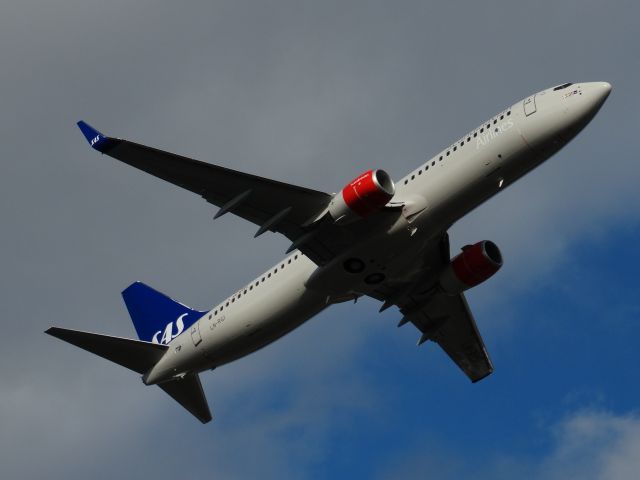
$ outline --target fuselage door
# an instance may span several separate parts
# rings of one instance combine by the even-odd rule
[[[191,326],[191,336],[194,346],[196,346],[200,344],[202,340],[202,339],[199,328],[199,322],[197,322]]]
[[[532,96],[527,98],[523,101],[523,104],[525,116],[528,116],[536,112],[536,105],[535,98],[536,94]]]

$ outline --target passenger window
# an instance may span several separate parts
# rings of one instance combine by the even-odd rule
[[[511,112],[512,111],[508,111],[507,114],[507,116],[510,116]]]
[[[449,156],[450,154],[450,153],[448,150],[446,153],[446,156]]]
[[[473,135],[474,138],[477,137],[477,132],[474,132]]]
[[[435,165],[435,161],[433,161],[432,164],[433,167]]]
[[[442,161],[443,160],[443,156],[442,155],[439,157],[439,161]]]
[[[418,172],[418,175],[421,175],[422,172],[421,168]]]
[[[453,151],[457,151],[457,146],[454,146],[453,149]]]
[[[460,145],[462,147],[464,145],[464,141],[462,141]]]
[[[501,115],[500,118],[500,120],[503,120],[504,119],[504,115]]]

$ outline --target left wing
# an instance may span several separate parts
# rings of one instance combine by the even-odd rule
[[[468,377],[475,383],[493,372],[493,366],[473,316],[466,301],[464,294],[450,295],[443,292],[438,285],[439,274],[449,261],[449,245],[448,236],[445,232],[441,237],[431,242],[423,252],[423,259],[422,273],[410,281],[385,282],[365,294],[384,301],[381,311],[392,305],[398,305],[404,316],[398,326],[411,323],[419,329],[422,334],[419,340],[418,346],[430,339],[438,344]]]
[[[354,226],[337,226],[325,220],[316,218],[327,206],[332,198],[330,194],[245,173],[192,159],[125,140],[105,136],[81,120],[78,125],[90,145],[96,150],[173,184],[196,193],[220,208],[215,217],[231,212],[259,226],[255,237],[269,230],[280,233],[292,241],[289,251],[298,248],[318,265],[326,263],[348,247],[371,227],[371,222],[366,219]]]

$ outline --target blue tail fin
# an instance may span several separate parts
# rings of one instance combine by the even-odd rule
[[[122,294],[124,300],[137,333],[140,340],[162,344],[167,344],[195,322],[206,313],[194,310],[182,304],[155,290],[141,282],[135,282],[125,289]]]

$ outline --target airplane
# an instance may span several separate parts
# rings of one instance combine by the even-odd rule
[[[139,373],[145,385],[157,385],[204,424],[213,419],[198,375],[245,356],[273,342],[333,304],[369,296],[382,302],[380,312],[395,305],[403,315],[397,326],[412,323],[420,332],[418,346],[429,340],[438,344],[474,384],[492,373],[493,366],[463,292],[488,280],[504,263],[498,246],[488,239],[467,245],[451,259],[447,230],[462,217],[558,152],[590,122],[612,91],[608,82],[564,83],[527,96],[476,127],[395,183],[383,169],[370,169],[349,182],[340,192],[332,194],[236,171],[102,134],[81,120],[77,125],[93,149],[197,194],[219,208],[214,219],[230,212],[258,225],[255,238],[269,231],[284,235],[291,241],[286,258],[206,312],[192,309],[137,281],[121,292],[139,340],[53,327],[44,332]]]

